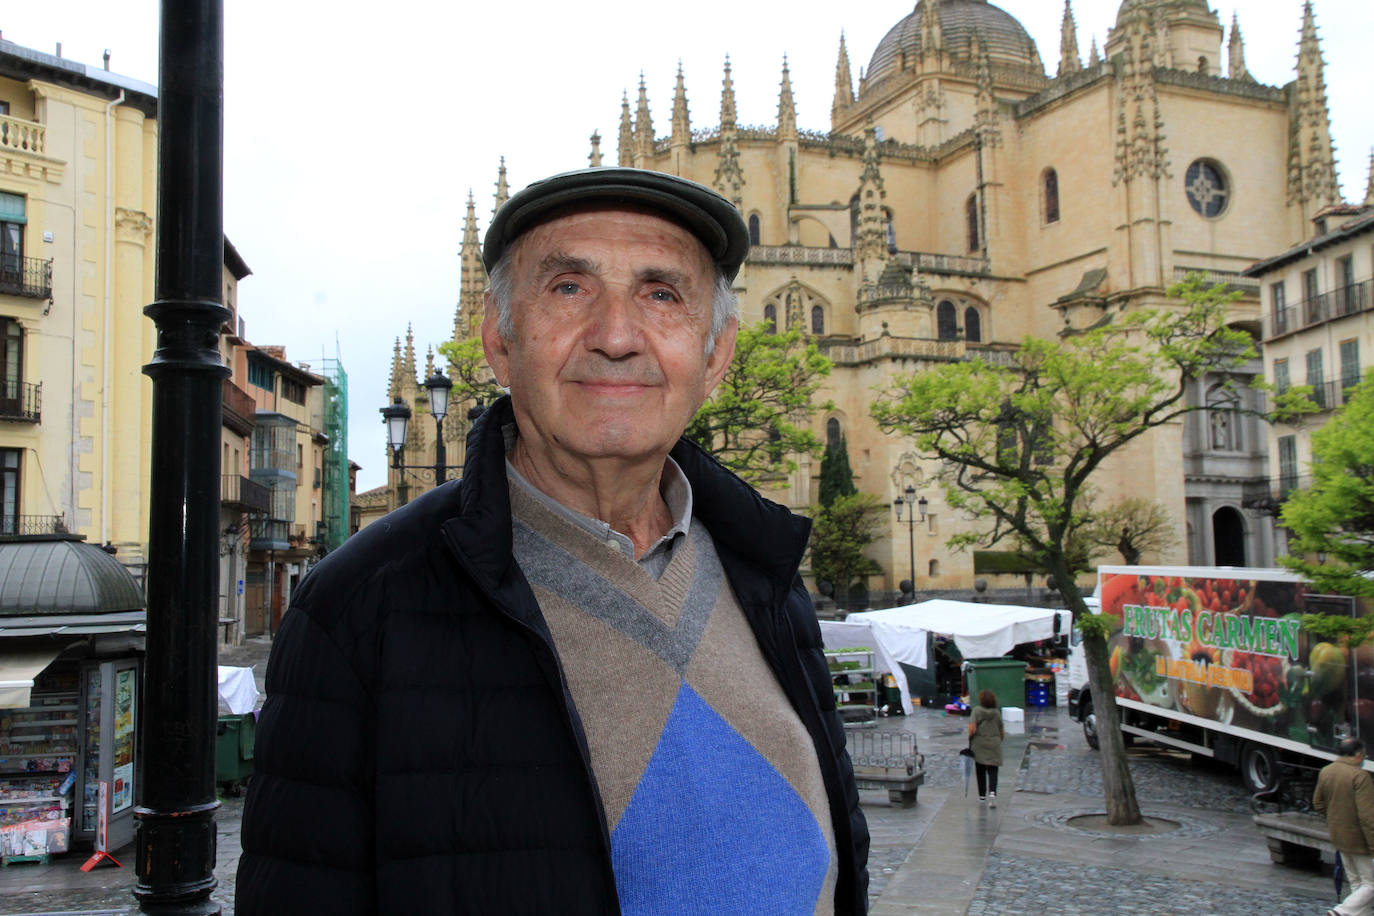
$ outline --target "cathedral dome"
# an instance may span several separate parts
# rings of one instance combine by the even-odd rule
[[[1015,17],[983,0],[939,0],[938,7],[942,35],[946,50],[957,56],[969,58],[971,38],[976,34],[992,62],[1033,70],[1043,76],[1043,70],[1034,41]],[[921,52],[922,20],[930,0],[919,0],[913,11],[894,26],[879,43],[870,60],[865,76],[870,83],[901,71],[903,58],[913,62]]]
[[[1128,19],[1130,14],[1137,10],[1152,8],[1167,12],[1181,12],[1190,9],[1201,12],[1209,16],[1213,15],[1209,6],[1207,0],[1123,0],[1118,12],[1115,27],[1120,28]]]

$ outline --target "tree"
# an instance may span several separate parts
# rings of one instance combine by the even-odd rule
[[[814,513],[811,540],[811,563],[816,582],[827,581],[834,585],[836,602],[844,607],[854,581],[881,571],[879,565],[865,554],[866,547],[875,541],[884,523],[886,507],[876,496],[856,492],[838,496],[828,505],[823,505]]]
[[[811,428],[811,419],[817,409],[828,408],[828,404],[812,404],[812,397],[832,368],[831,361],[820,353],[816,343],[795,330],[774,334],[766,324],[740,328],[733,363],[712,397],[698,411],[685,434],[714,455],[718,461],[752,484],[797,468],[789,454],[820,455],[820,440]]]
[[[1173,522],[1167,510],[1158,502],[1138,497],[1127,497],[1104,509],[1094,513],[1085,532],[1086,541],[1094,547],[1118,550],[1125,565],[1138,565],[1146,552],[1160,552],[1174,545],[1177,541]]]
[[[853,474],[850,466],[845,438],[841,436],[836,446],[827,441],[821,463],[818,498],[821,506],[830,506],[837,497],[852,495],[858,492],[853,482]]]
[[[1291,531],[1288,548],[1292,556],[1280,557],[1280,563],[1310,579],[1317,591],[1374,599],[1374,370],[1350,392],[1346,402],[1324,427],[1311,434],[1311,486],[1292,493],[1281,508],[1281,524]]]
[[[1192,381],[1210,372],[1226,373],[1254,356],[1248,335],[1224,327],[1227,305],[1237,297],[1218,285],[1207,290],[1195,275],[1168,291],[1179,302],[1157,310],[1141,310],[1080,333],[1065,333],[1060,340],[1025,339],[1007,366],[977,360],[942,364],[899,380],[899,386],[874,403],[872,413],[884,430],[912,436],[923,456],[941,461],[940,481],[949,505],[973,518],[989,520],[990,528],[950,538],[951,546],[991,545],[1009,537],[1042,561],[1081,628],[1101,738],[1101,759],[1109,824],[1122,825],[1140,823],[1141,817],[1125,755],[1106,649],[1112,620],[1089,612],[1076,582],[1080,564],[1075,546],[1090,523],[1091,480],[1106,460],[1143,435],[1205,405],[1189,404],[1186,396]]]
[[[477,337],[446,341],[438,345],[439,353],[448,360],[450,377],[454,383],[449,397],[452,403],[488,406],[503,394],[504,390],[496,381],[486,361],[481,339]]]

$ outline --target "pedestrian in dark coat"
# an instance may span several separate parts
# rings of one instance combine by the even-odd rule
[[[975,763],[979,800],[995,808],[999,769],[1002,764],[1002,744],[1004,737],[1004,729],[995,692],[985,689],[978,694],[978,705],[972,712],[969,726],[970,744]]]
[[[1328,914],[1339,916],[1368,916],[1374,912],[1374,832],[1374,781],[1364,768],[1365,746],[1361,738],[1344,738],[1338,747],[1339,757],[1320,771],[1313,798],[1313,808],[1326,815],[1331,842],[1339,852],[1351,887],[1351,894]]]
[[[490,278],[482,333],[488,364],[510,395],[486,410],[469,435],[464,475],[365,528],[319,564],[298,589],[273,647],[242,834],[237,914],[367,914],[864,913],[868,840],[813,608],[798,574],[810,524],[763,498],[679,434],[731,363],[736,322],[730,284],[748,248],[748,232],[734,205],[708,188],[657,172],[598,167],[536,183],[504,203],[487,234],[484,257]]]

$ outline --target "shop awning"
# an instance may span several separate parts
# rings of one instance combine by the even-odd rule
[[[0,652],[0,708],[24,708],[30,706],[30,692],[36,676],[51,663],[63,650],[63,645],[40,648],[26,648]]]

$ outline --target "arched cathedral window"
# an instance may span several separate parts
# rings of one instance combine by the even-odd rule
[[[758,213],[751,213],[748,218],[748,232],[751,246],[757,246],[761,244],[761,232],[760,219]]]
[[[1043,204],[1044,222],[1053,223],[1058,221],[1060,217],[1058,180],[1056,169],[1049,168],[1044,171],[1042,182]]]
[[[819,305],[814,305],[811,310],[811,332],[815,335],[822,335],[825,333],[824,322],[824,309]]]
[[[765,305],[763,310],[764,320],[770,333],[777,333],[777,310],[776,305],[770,303]]]
[[[977,309],[973,306],[969,306],[965,309],[964,316],[965,340],[972,342],[981,342],[982,338],[981,329],[981,318]]]
[[[973,193],[967,199],[965,208],[966,214],[968,245],[969,251],[974,252],[978,251],[982,248],[977,194]]]
[[[937,306],[937,340],[954,340],[958,338],[957,313],[954,303],[948,300],[942,300]]]
[[[826,439],[827,445],[832,451],[839,449],[842,438],[842,433],[840,421],[834,417],[830,417],[826,423]]]

